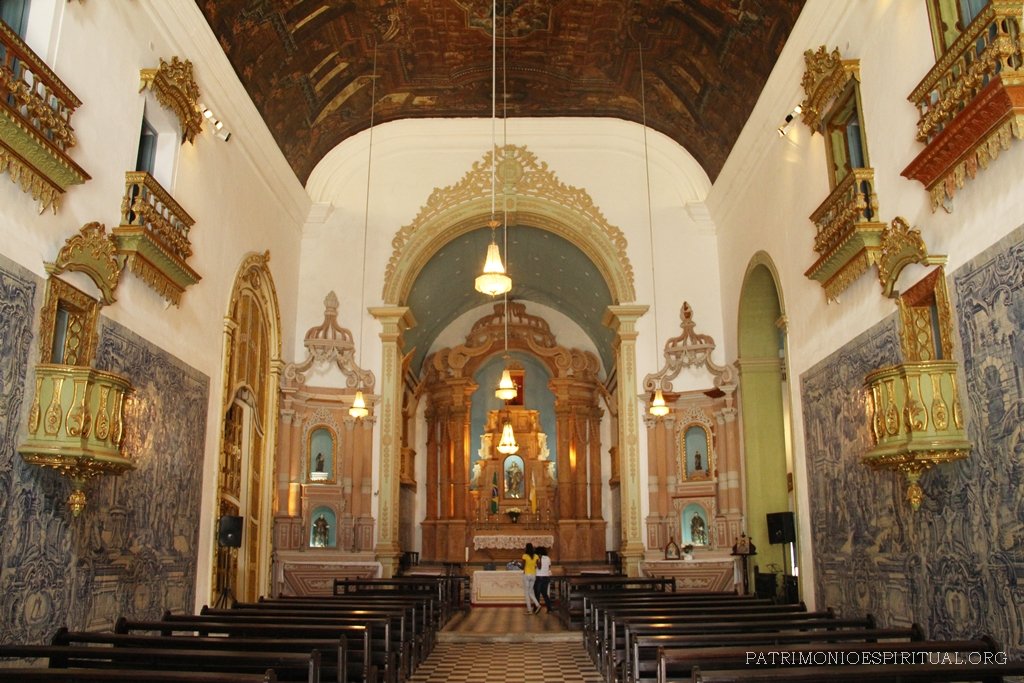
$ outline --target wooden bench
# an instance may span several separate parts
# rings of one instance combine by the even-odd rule
[[[677,634],[659,633],[654,635],[632,634],[628,670],[629,680],[653,680],[657,678],[659,650],[672,651],[680,649],[737,645],[761,646],[765,645],[780,646],[799,643],[872,642],[885,641],[919,641],[924,639],[923,632],[917,624],[909,628],[899,629],[829,629],[813,631],[785,631],[746,633]]]
[[[242,673],[265,675],[271,669],[279,681],[305,681],[309,683],[321,683],[320,652],[314,649],[307,653],[275,652],[213,651],[202,649],[166,649],[150,647],[105,647],[61,645],[0,645],[0,659],[47,659],[50,669],[84,668],[110,670],[144,670],[148,672],[195,672],[235,674]]]
[[[1005,676],[1024,676],[1024,662],[1008,662],[1004,664],[949,664],[826,666],[788,667],[770,670],[706,671],[696,668],[689,680],[693,683],[820,683],[825,680],[834,683],[929,683],[981,681],[988,683],[1003,681]]]
[[[321,653],[320,672],[322,681],[334,680],[338,683],[355,683],[365,680],[364,664],[361,660],[350,661],[346,636],[328,639],[252,638],[231,638],[195,636],[188,637],[98,632],[74,632],[61,627],[50,641],[53,645],[76,646],[88,646],[107,645],[119,648],[153,648],[182,650],[197,649],[205,652],[226,651],[251,653],[274,652],[308,653],[315,648]],[[364,629],[363,634],[365,645],[358,647],[359,652],[369,647],[369,631]],[[372,677],[377,677],[375,668]]]
[[[628,631],[645,626],[686,628],[697,625],[702,626],[712,623],[732,624],[735,630],[744,630],[742,625],[783,621],[787,624],[798,622],[836,619],[832,610],[810,612],[798,610],[786,605],[777,605],[771,607],[755,606],[749,610],[739,607],[728,609],[720,609],[710,612],[699,609],[671,607],[658,611],[648,608],[640,609],[620,608],[604,611],[594,631],[584,636],[590,650],[603,672],[606,665],[613,667],[624,660],[629,650]]]
[[[232,674],[220,672],[212,673],[184,671],[156,671],[145,669],[99,669],[77,668],[57,669],[16,667],[14,668],[0,668],[0,681],[24,682],[41,681],[48,683],[86,683],[92,681],[103,683],[117,683],[123,681],[127,683],[276,683],[278,679],[273,671],[269,670],[262,674]]]
[[[552,577],[551,588],[557,598],[559,619],[570,629],[578,627],[582,624],[584,593],[601,591],[622,593],[633,590],[642,591],[675,592],[675,582],[671,579],[617,576],[610,575],[587,577],[576,576]]]
[[[194,616],[192,620],[183,619],[150,621],[119,619],[115,624],[114,632],[121,634],[154,633],[166,636],[188,637],[193,635],[206,636],[218,635],[236,638],[269,638],[302,640],[319,639],[337,639],[342,636],[346,637],[349,649],[349,659],[362,663],[364,681],[376,680],[389,683],[397,677],[397,653],[388,653],[388,638],[374,633],[373,624],[297,624],[274,622],[256,623],[248,622],[216,621]]]
[[[679,636],[691,636],[709,634],[773,633],[783,631],[817,631],[832,632],[848,629],[874,629],[877,625],[871,615],[861,618],[844,618],[821,616],[821,612],[772,615],[755,615],[751,618],[746,618],[742,615],[725,616],[723,621],[703,621],[696,619],[675,622],[661,621],[626,621],[619,625],[613,622],[611,634],[603,652],[604,664],[602,671],[613,676],[618,673],[624,681],[629,679],[630,655],[634,638],[644,635],[669,634]]]
[[[694,669],[719,671],[723,670],[780,667],[797,664],[801,657],[812,667],[814,661],[821,659],[826,663],[841,657],[845,661],[850,655],[858,655],[856,666],[862,666],[859,662],[868,657],[879,663],[893,663],[923,661],[921,655],[933,653],[998,653],[998,647],[991,638],[971,640],[893,642],[815,643],[790,645],[783,648],[773,645],[753,645],[662,650],[656,654],[657,667],[656,680],[662,683],[671,680],[691,680]]]
[[[379,620],[388,620],[385,636],[388,640],[386,651],[397,651],[399,656],[399,666],[403,676],[411,676],[419,650],[415,628],[415,611],[410,604],[387,606],[365,601],[358,607],[339,607],[333,610],[307,609],[288,609],[282,606],[245,609],[220,609],[203,606],[199,616],[221,621],[264,623],[274,623],[283,622],[293,624],[373,623]],[[174,620],[180,617],[169,616],[165,619]]]

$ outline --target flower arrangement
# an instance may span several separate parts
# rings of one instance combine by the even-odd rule
[[[694,549],[694,545],[692,544],[685,544],[681,549],[682,553],[685,554],[692,554],[692,553]]]
[[[513,523],[517,523],[522,512],[521,508],[516,507],[506,509],[506,513]]]

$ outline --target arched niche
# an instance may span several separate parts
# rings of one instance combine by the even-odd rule
[[[335,470],[336,436],[334,431],[325,425],[319,425],[310,430],[307,446],[307,473],[310,483],[331,483],[335,481]]]
[[[681,468],[684,479],[689,481],[709,478],[715,470],[712,436],[709,425],[703,422],[692,422],[682,425],[679,434],[680,444]]]
[[[698,503],[688,503],[681,512],[681,534],[683,545],[691,544],[697,547],[706,547],[711,545],[711,529],[709,512],[704,506]]]
[[[308,542],[310,548],[335,548],[337,544],[337,515],[333,508],[326,506],[317,506],[311,510],[309,522],[309,537]]]

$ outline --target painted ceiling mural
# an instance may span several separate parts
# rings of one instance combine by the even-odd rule
[[[499,57],[504,34],[509,117],[603,116],[642,121],[639,69],[640,46],[644,59],[648,124],[686,147],[713,180],[717,177],[791,30],[804,0],[497,0]],[[368,128],[374,45],[378,46],[376,122],[425,117],[489,117],[491,113],[491,0],[195,0],[300,180],[304,182],[320,159],[345,138]]]

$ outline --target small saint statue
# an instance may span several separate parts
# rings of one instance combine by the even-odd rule
[[[312,545],[315,547],[327,547],[329,535],[329,523],[323,514],[320,514],[313,524]]]
[[[691,521],[691,538],[694,544],[707,545],[707,535],[705,522],[700,515],[694,515]]]
[[[513,461],[508,467],[506,471],[506,496],[510,498],[523,498],[523,472],[517,462]]]
[[[324,456],[322,452],[317,454],[315,461],[315,465],[314,472],[324,472],[325,464],[325,460]]]
[[[698,450],[694,452],[694,471],[700,471],[703,469],[702,458],[702,453]]]

